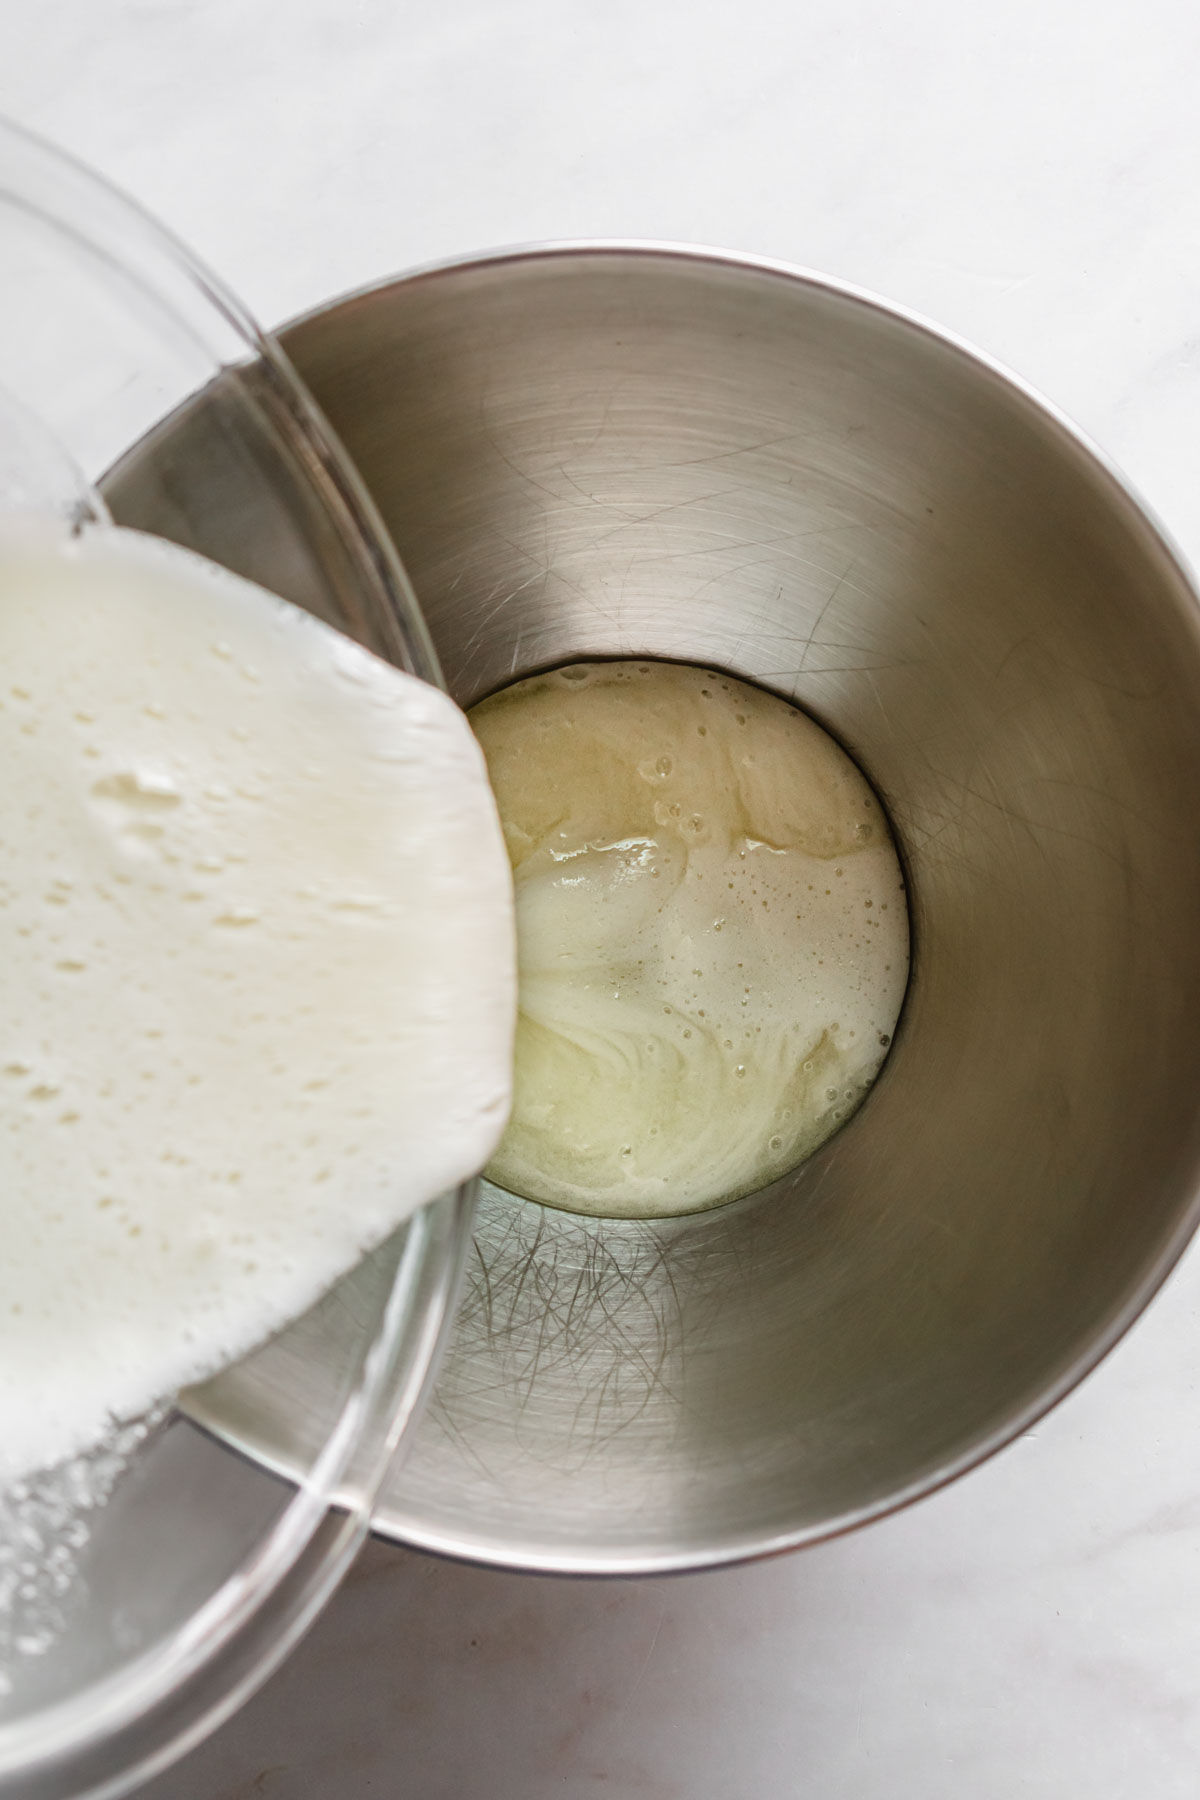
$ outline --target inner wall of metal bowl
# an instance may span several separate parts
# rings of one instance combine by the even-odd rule
[[[909,876],[915,961],[905,1010],[887,1063],[861,1111],[820,1153],[768,1191],[711,1213],[652,1224],[582,1220],[486,1190],[457,1336],[411,1456],[385,1499],[380,1526],[410,1541],[505,1564],[562,1569],[649,1569],[713,1562],[817,1536],[932,1484],[1019,1428],[1041,1402],[1091,1362],[1158,1279],[1188,1232],[1199,1148],[1193,1073],[1200,1050],[1200,839],[1200,667],[1191,589],[1144,517],[1071,435],[1004,379],[932,333],[824,284],[702,257],[586,250],[464,265],[374,290],[301,321],[284,340],[367,480],[418,592],[452,691],[462,704],[532,669],[588,656],[661,656],[722,667],[800,702],[854,755],[889,807]]]

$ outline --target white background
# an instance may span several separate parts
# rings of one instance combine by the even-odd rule
[[[1181,0],[607,0],[0,0],[0,109],[61,142],[133,192],[211,261],[269,325],[351,286],[448,254],[519,240],[612,234],[698,240],[806,263],[875,288],[958,329],[1041,385],[1121,460],[1193,559],[1200,557],[1200,8]],[[1027,1439],[949,1492],[855,1538],[767,1565],[705,1577],[597,1585],[492,1575],[373,1546],[301,1652],[231,1726],[147,1791],[147,1800],[784,1800],[1196,1800],[1200,1777],[1200,1261],[1195,1251],[1149,1315],[1088,1385]]]

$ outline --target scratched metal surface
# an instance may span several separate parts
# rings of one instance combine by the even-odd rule
[[[1151,525],[1074,436],[1007,380],[929,331],[828,285],[705,257],[595,249],[466,264],[371,291],[301,321],[285,341],[360,467],[405,559],[453,691],[464,704],[513,676],[575,656],[661,654],[728,668],[802,702],[855,754],[888,804],[905,857],[913,909],[914,969],[905,1011],[882,1078],[853,1122],[797,1173],[735,1207],[655,1226],[580,1220],[486,1189],[456,1337],[413,1450],[390,1486],[378,1525],[403,1540],[512,1567],[615,1571],[696,1566],[818,1537],[928,1488],[1011,1436],[1093,1362],[1153,1289],[1191,1230],[1200,1142],[1190,1073],[1200,1052],[1200,839],[1200,657],[1193,592]],[[281,1349],[227,1432],[284,1462],[332,1351],[320,1334]]]

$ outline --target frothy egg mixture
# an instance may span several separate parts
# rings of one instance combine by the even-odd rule
[[[881,805],[855,764],[818,725],[792,705],[724,674],[662,662],[577,664],[518,683],[476,706],[469,717],[485,753],[514,872],[520,980],[513,1112],[489,1176],[518,1195],[589,1214],[653,1217],[702,1209],[761,1188],[808,1156],[855,1111],[885,1059],[908,974],[908,917],[901,869]]]
[[[493,1150],[508,1111],[514,987],[510,873],[481,757],[463,716],[444,695],[388,666],[298,609],[189,555],[127,531],[97,530],[72,543],[34,537],[0,541],[0,1484],[80,1450],[108,1427],[244,1352],[299,1312],[416,1208],[477,1170]]]

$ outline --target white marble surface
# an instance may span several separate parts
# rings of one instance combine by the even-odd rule
[[[603,233],[702,240],[809,263],[888,293],[969,335],[1042,386],[1122,461],[1193,558],[1200,556],[1200,12],[1186,0],[1017,0],[988,8],[947,0],[238,0],[0,2],[0,108],[68,145],[140,196],[222,271],[268,323],[362,281],[432,258],[499,242]],[[852,1539],[756,1568],[670,1581],[590,1585],[492,1575],[375,1547],[291,1664],[221,1734],[146,1791],[150,1800],[568,1800],[736,1800],[755,1794],[834,1800],[1194,1799],[1200,1780],[1200,1256],[1195,1251],[1150,1314],[1096,1376],[1029,1438],[946,1494]]]

